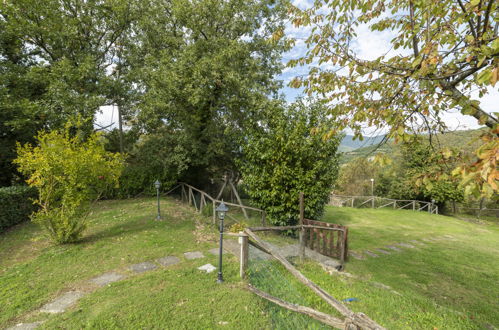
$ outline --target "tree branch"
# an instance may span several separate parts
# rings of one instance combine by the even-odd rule
[[[499,124],[499,120],[494,116],[486,112],[478,105],[470,101],[469,98],[460,91],[452,84],[445,81],[441,81],[440,84],[443,90],[451,92],[450,97],[454,99],[459,101],[463,101],[475,111],[470,115],[476,118],[480,123],[486,117],[484,124],[488,127],[492,129],[498,124]]]
[[[468,20],[469,26],[470,26],[470,30],[475,39],[477,39],[477,34],[474,27],[472,20]],[[466,14],[467,17],[468,15],[468,14],[461,0],[457,0],[458,3],[464,14]]]
[[[418,43],[418,39],[416,34],[414,30],[415,25],[414,18],[414,6],[413,1],[411,1],[409,2],[410,8],[410,17],[412,33],[413,33],[412,39],[414,55],[416,58],[419,54]]]

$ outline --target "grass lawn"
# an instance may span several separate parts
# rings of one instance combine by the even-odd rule
[[[120,201],[106,201],[98,203],[89,220],[89,227],[81,243],[61,246],[52,245],[42,230],[32,223],[21,224],[0,236],[0,328],[23,322],[46,320],[40,328],[176,328],[229,328],[258,329],[282,326],[288,328],[319,328],[318,324],[302,318],[289,318],[289,313],[272,306],[244,289],[245,284],[238,279],[238,260],[227,254],[224,272],[226,282],[222,286],[215,283],[216,273],[207,274],[195,269],[206,262],[217,266],[217,258],[207,251],[217,246],[217,235],[209,217],[202,217],[187,206],[172,199],[164,199],[162,206],[164,221],[155,222],[155,199],[136,199]],[[309,262],[297,265],[300,270],[338,299],[357,298],[348,306],[353,310],[365,313],[389,329],[481,329],[499,325],[497,306],[499,299],[499,226],[495,224],[474,224],[447,217],[412,211],[335,208],[328,208],[323,220],[348,225],[350,249],[359,252],[380,248],[386,245],[434,236],[451,235],[452,239],[441,239],[388,255],[362,260],[351,259],[345,268],[353,277],[328,274],[316,264]],[[260,279],[268,291],[294,302],[307,305],[329,313],[334,312],[305,287],[299,284],[277,264],[269,264],[276,286],[265,278]],[[41,306],[63,293],[74,289],[90,292],[65,313],[53,315],[36,313]],[[182,262],[167,268],[161,267],[143,274],[133,274],[127,269],[130,265],[163,257],[168,255],[178,256]],[[110,271],[126,274],[128,278],[96,290],[88,285],[88,279]],[[202,251],[206,258],[186,261],[182,253],[188,251]],[[275,243],[290,243],[290,237],[281,239],[269,235],[265,238]],[[250,225],[257,224],[257,220],[249,220]]]
[[[449,235],[454,239],[443,239],[423,245],[416,245],[414,249],[402,248],[403,252],[394,252],[389,255],[378,253],[380,257],[361,260],[350,258],[345,270],[357,277],[351,278],[344,276],[328,276],[314,264],[308,263],[301,268],[304,273],[336,297],[343,299],[352,297],[359,299],[348,304],[353,310],[363,312],[386,327],[396,329],[479,329],[499,327],[498,303],[499,299],[499,226],[492,223],[480,225],[466,222],[452,218],[405,210],[382,210],[339,208],[328,207],[323,220],[349,226],[349,239],[350,249],[356,251],[371,250],[399,242],[410,243],[410,240],[420,240],[426,237]],[[392,290],[380,287],[378,283],[390,286]]]
[[[61,246],[53,246],[39,226],[29,223],[20,225],[0,236],[0,328],[23,322],[47,319],[42,328],[60,327],[65,328],[211,328],[219,326],[246,328],[268,328],[269,321],[264,312],[263,302],[243,288],[238,278],[238,264],[235,258],[227,255],[224,273],[227,284],[216,285],[216,273],[205,274],[195,268],[207,263],[217,265],[217,257],[210,254],[208,250],[217,246],[215,230],[204,225],[203,220],[190,208],[171,199],[163,200],[162,207],[164,221],[155,221],[155,199],[120,200],[99,202],[89,220],[89,227],[81,243]],[[89,292],[88,280],[109,271],[115,271],[127,274],[128,278],[92,292],[80,300],[75,307],[62,314],[57,315],[37,314],[36,310],[62,293],[75,289]],[[134,275],[126,268],[132,264],[153,260],[167,255],[178,256],[182,262],[167,268],[162,267],[146,273]],[[206,257],[202,259],[186,260],[182,253],[188,251],[202,251]]]

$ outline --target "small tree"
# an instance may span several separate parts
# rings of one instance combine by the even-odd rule
[[[101,192],[109,185],[117,184],[123,165],[123,157],[119,154],[112,154],[105,151],[98,134],[93,134],[84,140],[81,136],[70,133],[71,129],[70,125],[66,125],[66,129],[62,131],[40,132],[36,138],[38,145],[34,146],[27,144],[23,146],[17,144],[18,157],[15,161],[18,165],[21,172],[29,177],[27,181],[29,185],[38,188],[39,196],[35,203],[40,204],[40,210],[32,215],[32,220],[46,228],[54,241],[58,243],[65,243],[77,241],[86,227],[86,218],[91,202],[97,200]]]
[[[252,132],[243,145],[244,158],[240,163],[240,168],[250,196],[257,205],[268,213],[270,222],[277,225],[285,225],[297,223],[299,210],[299,192],[304,192],[305,198],[305,216],[311,218],[318,218],[322,213],[336,179],[338,171],[337,149],[339,142],[338,138],[324,139],[323,129],[327,132],[331,123],[318,103],[307,106],[301,101],[286,108],[278,107],[273,109],[267,114],[266,119],[259,123],[259,127]]]

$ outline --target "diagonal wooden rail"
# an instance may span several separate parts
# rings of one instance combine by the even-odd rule
[[[183,201],[187,201],[189,205],[193,205],[198,212],[201,213],[204,207],[208,205],[208,202],[211,202],[212,206],[212,221],[215,225],[216,221],[216,210],[217,204],[219,204],[223,201],[215,198],[214,198],[207,193],[195,187],[183,182],[178,182],[180,183],[168,192],[168,194],[179,188],[181,189],[181,197]],[[232,203],[224,201],[224,204],[241,209],[245,217],[248,218],[246,210],[251,210],[260,213],[261,222],[264,227],[266,224],[266,213],[264,210],[253,207],[247,206],[242,204],[239,198],[238,199],[239,204]],[[196,192],[200,195],[199,202],[199,206],[195,197],[194,192]]]
[[[272,246],[261,239],[248,227],[244,232],[247,236],[253,240],[253,245],[257,245],[262,250],[268,253],[278,261],[296,278],[302,283],[308,287],[323,300],[338,311],[341,315],[345,316],[345,320],[338,319],[331,316],[325,318],[324,313],[306,308],[296,305],[290,304],[261,291],[257,291],[251,287],[248,289],[261,297],[288,309],[308,315],[324,323],[339,329],[385,329],[363,313],[355,313],[339,301],[330,295],[319,286],[306,277],[299,271],[282,255]]]

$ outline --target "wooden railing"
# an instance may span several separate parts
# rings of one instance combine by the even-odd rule
[[[348,253],[348,229],[346,226],[330,223],[307,219],[303,219],[303,227],[305,230],[305,244],[308,248],[320,253],[321,254],[339,259],[342,263],[346,260]]]
[[[202,213],[204,207],[208,205],[208,203],[212,203],[212,220],[214,225],[216,222],[216,208],[222,201],[214,198],[207,193],[186,183],[180,182],[176,187],[169,191],[170,192],[178,188],[182,189],[181,190],[181,198],[183,202],[186,202],[190,205],[194,206],[196,210],[200,213]],[[266,212],[263,210],[241,204],[237,204],[224,201],[224,204],[241,209],[242,212],[246,219],[248,218],[247,210],[255,211],[260,214],[261,222],[263,226],[266,226]],[[195,193],[199,194],[199,198],[196,198]],[[227,216],[231,216],[228,213]]]
[[[364,207],[371,208],[384,208],[389,207],[395,209],[410,209],[408,210],[427,212],[431,214],[438,214],[438,206],[432,202],[413,200],[400,200],[380,197],[372,196],[344,196],[331,194],[329,205],[344,207],[351,207],[360,208]]]

